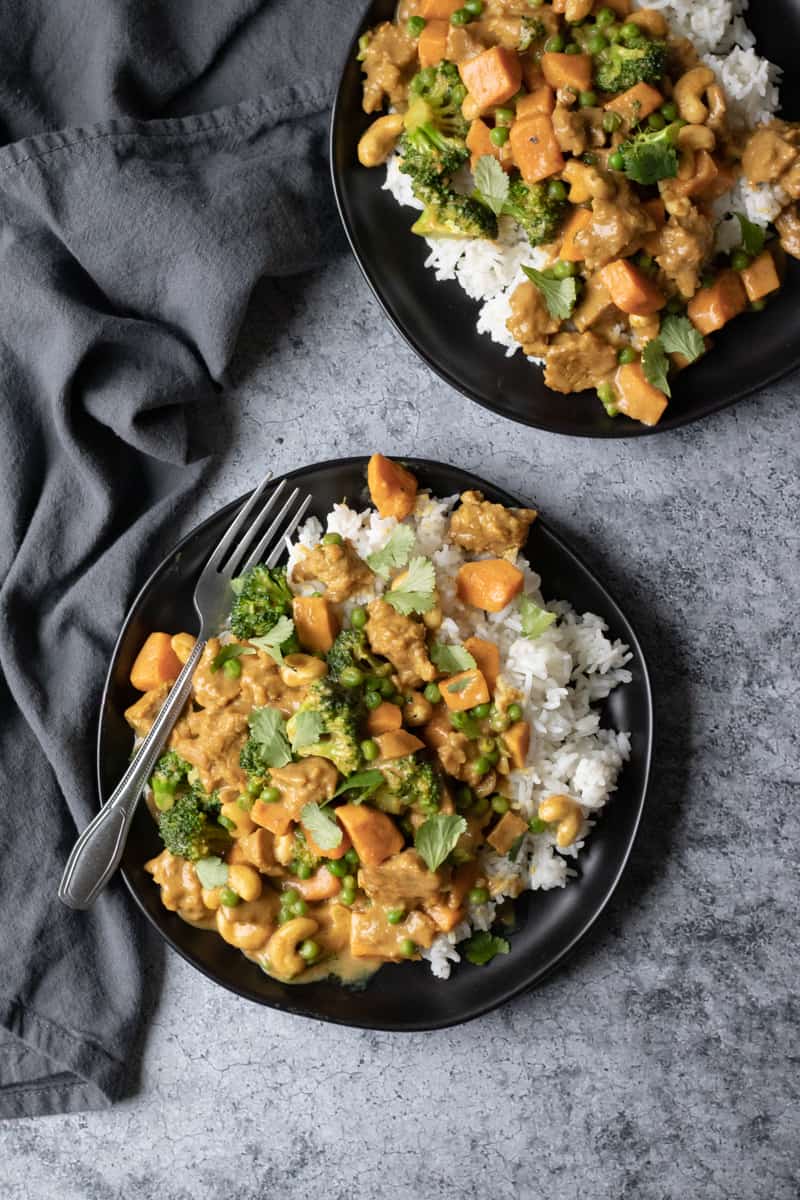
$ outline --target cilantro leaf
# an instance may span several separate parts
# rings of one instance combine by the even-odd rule
[[[242,645],[237,643],[230,643],[223,646],[211,662],[210,669],[213,674],[225,665],[226,662],[235,660],[243,656],[255,654],[255,650],[251,647]]]
[[[675,122],[660,131],[645,131],[622,143],[618,148],[623,160],[623,169],[628,178],[637,183],[644,185],[653,185],[663,179],[675,178],[678,172],[679,160],[676,145],[678,127]]]
[[[749,256],[757,257],[763,249],[766,235],[765,229],[747,219],[743,214],[737,212],[735,215],[740,225],[742,247]]]
[[[294,621],[285,616],[281,616],[267,634],[250,638],[251,643],[267,653],[279,664],[283,662],[282,645],[291,638],[295,631]]]
[[[251,736],[261,747],[265,763],[271,767],[282,767],[291,761],[291,754],[283,716],[279,710],[265,706],[252,709],[248,719]]]
[[[577,302],[578,294],[578,284],[576,279],[571,277],[561,280],[554,279],[542,272],[530,267],[523,266],[522,270],[531,282],[536,286],[543,296],[548,312],[554,319],[566,319],[571,316]]]
[[[538,606],[528,595],[520,595],[519,606],[523,636],[532,640],[536,639],[551,625],[557,620],[557,614],[551,612]]]
[[[433,643],[430,652],[430,657],[435,666],[444,674],[454,674],[460,671],[476,667],[476,662],[473,656],[461,645],[446,644],[437,641]]]
[[[369,769],[350,775],[344,780],[339,785],[334,793],[334,798],[346,792],[359,790],[362,794],[357,798],[351,798],[351,803],[360,803],[367,799],[381,786],[384,781],[383,773],[377,769]]]
[[[408,526],[398,525],[392,532],[384,547],[365,558],[368,566],[377,574],[384,578],[388,578],[391,568],[399,568],[406,565],[415,540],[414,533]]]
[[[667,376],[669,364],[662,342],[658,337],[649,341],[644,348],[641,358],[642,368],[646,378],[653,386],[671,397],[671,392]]]
[[[226,885],[228,880],[228,865],[219,856],[211,856],[195,861],[195,871],[202,887],[209,890]]]
[[[524,833],[515,838],[510,847],[506,856],[511,862],[516,862],[525,836]]]
[[[384,599],[400,614],[407,615],[413,612],[423,613],[429,611],[434,604],[435,575],[433,565],[427,558],[415,557],[410,561],[405,578],[401,585],[384,593]]]
[[[466,820],[461,816],[438,813],[425,821],[417,830],[415,836],[415,845],[416,849],[430,870],[434,871],[443,863],[467,828]]]
[[[493,211],[495,215],[499,215],[507,199],[510,185],[508,176],[495,158],[491,155],[482,155],[478,161],[474,174],[475,185],[478,199]]]
[[[304,827],[312,837],[317,846],[322,850],[334,849],[341,844],[343,835],[342,830],[338,823],[315,802],[310,802],[303,807],[300,813],[300,820]]]
[[[689,362],[693,362],[705,353],[705,342],[701,334],[687,317],[669,316],[662,321],[659,337],[664,349],[668,353],[678,353],[685,357]]]
[[[487,931],[477,931],[465,942],[465,954],[468,961],[475,965],[484,965],[488,963],[498,954],[509,954],[510,946],[506,939],[493,935]]]
[[[309,745],[313,745],[319,741],[324,729],[324,722],[320,713],[315,711],[299,711],[293,723],[293,730],[291,744],[292,751],[296,752]]]

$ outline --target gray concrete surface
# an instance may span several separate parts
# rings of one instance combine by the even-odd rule
[[[264,1197],[388,1200],[539,1200],[790,1200],[798,1196],[798,793],[797,698],[799,582],[796,378],[684,431],[635,442],[582,442],[538,434],[491,416],[439,383],[389,328],[349,259],[323,272],[261,291],[245,329],[230,401],[220,407],[215,435],[230,446],[225,474],[210,486],[196,519],[247,488],[271,460],[277,470],[375,448],[457,462],[536,502],[626,604],[650,661],[656,697],[658,741],[647,817],[628,874],[606,917],[571,961],[543,987],[474,1024],[431,1035],[393,1036],[321,1026],[259,1008],[216,989],[173,955],[152,954],[153,1025],[143,1054],[141,1091],[109,1112],[6,1124],[1,1134],[5,1200],[260,1200]]]

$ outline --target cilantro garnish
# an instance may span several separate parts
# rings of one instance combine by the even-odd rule
[[[468,961],[475,965],[484,965],[488,963],[498,954],[509,954],[510,946],[506,939],[493,935],[487,931],[477,931],[465,942],[465,954]]]
[[[438,813],[425,821],[417,830],[415,836],[415,848],[431,871],[435,871],[445,860],[467,828],[466,820],[462,816]]]
[[[404,579],[401,585],[386,592],[383,598],[400,614],[407,615],[413,612],[422,613],[429,611],[434,604],[435,575],[433,565],[427,558],[415,557],[410,562]]]
[[[578,294],[578,284],[576,278],[570,277],[562,280],[558,280],[534,268],[523,266],[522,270],[531,282],[536,286],[543,296],[548,312],[554,319],[567,319],[571,316],[577,302]]]
[[[405,566],[407,562],[415,540],[414,533],[408,526],[398,525],[392,532],[383,548],[368,556],[366,560],[369,567],[377,574],[384,578],[388,578],[391,569]]]
[[[351,775],[344,780],[339,785],[334,793],[334,798],[348,791],[357,791],[361,793],[358,797],[350,797],[350,803],[360,803],[367,799],[381,786],[384,781],[383,773],[377,769],[369,769]]]
[[[557,620],[557,615],[540,607],[528,596],[524,594],[519,599],[519,608],[523,637],[533,640],[540,636],[545,630]]]
[[[740,225],[742,247],[747,254],[753,257],[757,257],[763,249],[766,235],[766,230],[749,220],[742,214],[737,212],[735,215]]]
[[[281,616],[267,634],[260,636],[254,636],[249,639],[252,644],[268,654],[279,664],[283,662],[282,645],[294,635],[295,628],[293,620],[285,616]]]
[[[230,643],[223,646],[211,662],[210,669],[213,674],[223,667],[228,661],[232,661],[243,656],[252,655],[256,653],[252,647],[246,646],[236,643]]]
[[[286,733],[285,721],[280,711],[267,706],[252,709],[248,719],[251,737],[258,744],[265,764],[270,767],[282,767],[291,761],[291,752]]]
[[[315,802],[306,804],[302,809],[300,815],[301,822],[319,848],[323,850],[333,849],[340,845],[343,837],[342,830],[336,821],[330,816]]]
[[[430,651],[430,657],[435,666],[444,674],[455,674],[460,671],[476,667],[476,662],[473,656],[463,646],[438,642],[434,642]]]
[[[642,368],[646,378],[654,386],[668,396],[672,396],[667,376],[669,368],[669,362],[663,344],[659,338],[654,338],[649,341],[644,348],[641,358]]]
[[[500,215],[509,193],[509,177],[495,158],[491,155],[484,155],[479,158],[474,174],[477,198],[497,215]]]
[[[291,745],[292,752],[296,752],[309,745],[313,745],[319,741],[324,729],[324,721],[320,713],[315,711],[300,711],[296,715],[293,725]]]
[[[693,362],[705,353],[705,345],[704,338],[687,317],[667,316],[662,323],[658,339],[662,344],[667,353],[678,353],[685,357],[689,362]]]

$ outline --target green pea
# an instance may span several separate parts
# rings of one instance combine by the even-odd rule
[[[306,863],[298,863],[295,873],[299,879],[306,880],[310,878],[313,872],[311,866]]]
[[[248,812],[252,809],[254,801],[250,796],[243,794],[237,798],[237,806],[242,810]]]
[[[240,897],[238,893],[228,886],[223,886],[220,891],[220,900],[222,905],[226,907],[236,907],[240,902]]]
[[[622,124],[622,119],[618,113],[612,112],[605,112],[603,119],[603,129],[608,133],[613,133],[619,130]]]
[[[675,296],[671,297],[666,306],[666,310],[668,313],[675,314],[679,313],[685,308],[685,303],[680,296]]]
[[[366,739],[361,744],[361,751],[365,761],[370,762],[374,761],[379,755],[380,751],[377,743],[372,739]]]
[[[596,32],[589,37],[586,42],[586,49],[590,54],[595,55],[607,48],[609,44],[608,40],[602,33]]]
[[[378,677],[383,678],[390,676],[393,670],[392,664],[388,662],[384,662],[375,667],[375,673]]]
[[[473,800],[472,790],[468,787],[463,787],[458,790],[456,797],[457,807],[463,810],[468,810],[472,804]]]
[[[477,797],[472,808],[472,815],[480,817],[486,814],[490,806],[488,798],[484,796]]]
[[[350,622],[352,627],[356,629],[360,629],[364,627],[367,621],[367,614],[365,609],[361,607],[355,607],[350,614]]]
[[[529,820],[528,825],[530,832],[534,834],[539,834],[546,831],[548,828],[548,824],[539,818],[535,817]]]
[[[397,908],[394,908],[387,910],[386,916],[389,923],[393,925],[400,923],[403,919],[405,915],[405,910],[401,907]]]
[[[380,692],[371,690],[366,692],[365,697],[365,704],[368,709],[373,710],[377,708],[382,702],[382,698]]]
[[[563,38],[561,35],[557,34],[548,39],[544,47],[546,52],[555,53],[563,52],[565,43]]]
[[[343,539],[341,535],[337,532],[328,532],[322,537],[322,545],[342,545]]]
[[[597,389],[597,394],[606,411],[609,416],[616,416],[618,412],[616,401],[616,394],[613,387],[610,383],[603,383]]]
[[[582,52],[580,45],[574,42],[570,42],[565,48],[564,53],[572,56],[581,54]]]
[[[226,816],[220,815],[218,818],[218,823],[229,832],[235,830],[236,826],[235,822]]]
[[[321,954],[321,949],[318,943],[311,939],[307,939],[302,942],[298,948],[298,953],[302,958],[308,962],[313,962]]]
[[[348,666],[343,669],[340,674],[340,681],[342,685],[349,688],[353,688],[361,686],[364,681],[364,673],[358,668],[354,666]]]
[[[473,767],[474,770],[477,775],[482,776],[488,773],[491,768],[492,764],[490,759],[487,755],[481,754],[478,758],[474,760]]]
[[[623,154],[619,151],[614,151],[609,157],[608,162],[610,169],[617,171],[623,171],[625,164],[625,160]]]
[[[423,694],[427,701],[432,704],[437,704],[441,698],[441,693],[439,687],[434,683],[429,683],[425,688]]]
[[[505,145],[509,137],[509,129],[505,126],[497,126],[492,129],[489,136],[492,144],[498,147]]]
[[[254,777],[249,780],[246,790],[249,796],[256,797],[262,792],[263,780],[259,777]]]
[[[506,107],[499,107],[495,109],[495,122],[498,124],[511,124],[515,118],[514,110]]]
[[[424,29],[426,25],[425,19],[419,16],[412,16],[407,23],[407,31],[411,37],[418,38]]]
[[[496,740],[490,737],[480,738],[478,742],[478,750],[483,754],[489,754],[496,749]]]
[[[395,690],[391,679],[384,678],[380,680],[379,689],[378,689],[383,697],[387,698],[393,695]]]
[[[223,671],[229,678],[234,679],[239,677],[242,672],[242,666],[238,658],[227,659],[223,666]]]
[[[413,940],[409,938],[405,938],[400,942],[399,949],[401,954],[405,957],[410,958],[416,953],[417,947]]]
[[[360,863],[359,857],[355,849],[352,848],[343,856],[345,861],[353,867],[357,867]]]
[[[553,180],[548,183],[547,192],[549,198],[553,200],[560,201],[566,199],[568,190],[566,184],[559,180]]]
[[[486,755],[492,767],[498,763],[500,756],[500,750],[496,748],[486,753]]]
[[[593,90],[579,93],[579,103],[580,107],[595,107],[597,104],[597,95]]]
[[[336,860],[328,860],[326,865],[329,872],[336,877],[342,879],[348,872],[348,865],[341,859]]]
[[[660,112],[667,122],[675,121],[678,116],[678,109],[676,104],[672,101],[668,101],[661,106]]]
[[[484,702],[472,708],[471,712],[474,717],[481,720],[489,717],[491,710],[491,704],[488,702]]]
[[[620,39],[625,42],[636,39],[643,36],[643,32],[638,25],[629,22],[622,25],[620,32]]]
[[[490,897],[490,893],[488,889],[484,887],[473,887],[468,894],[468,899],[470,903],[476,905],[483,904],[489,901]]]
[[[758,312],[762,311],[766,308],[767,304],[767,300],[763,298],[758,300],[757,300],[750,303],[749,307],[751,311]]]
[[[337,898],[337,901],[347,906],[352,905],[355,901],[355,891],[352,889],[348,889],[343,887]]]
[[[666,125],[666,121],[661,113],[653,113],[648,118],[648,127],[654,131],[659,131],[664,129]]]
[[[289,888],[282,893],[281,898],[281,903],[287,905],[287,906],[292,904],[300,898],[299,892],[294,888]]]
[[[618,351],[618,360],[620,364],[630,364],[636,361],[638,357],[637,353],[632,346],[625,346]]]
[[[652,257],[644,252],[640,252],[636,257],[636,263],[643,271],[648,272],[654,267],[654,261]]]
[[[277,803],[281,797],[281,792],[276,786],[267,786],[261,793],[261,800],[265,803]]]
[[[504,796],[497,794],[491,798],[491,807],[494,812],[502,815],[509,811],[510,803],[508,799]]]
[[[552,267],[553,277],[558,280],[563,280],[572,277],[577,274],[577,264],[559,259]]]
[[[523,714],[521,706],[517,703],[511,703],[507,709],[507,715],[512,722],[516,722],[520,720]]]
[[[463,8],[455,11],[450,18],[450,22],[453,26],[458,27],[466,25],[470,20],[470,14]]]
[[[605,35],[611,44],[617,44],[621,39],[620,35],[621,33],[621,27],[614,25],[605,29]]]
[[[343,877],[342,882],[343,887],[348,890],[355,890],[356,884],[356,879],[352,874],[348,874]]]
[[[466,712],[458,711],[450,712],[449,717],[451,725],[458,730],[462,730],[469,720],[469,716]]]
[[[615,13],[610,7],[602,7],[597,13],[595,19],[596,25],[600,28],[605,28],[614,24],[616,19]]]
[[[463,8],[472,16],[476,17],[481,15],[484,7],[483,0],[464,0]]]
[[[731,265],[734,270],[741,271],[749,267],[751,260],[750,256],[743,250],[740,249],[733,252],[731,256]]]

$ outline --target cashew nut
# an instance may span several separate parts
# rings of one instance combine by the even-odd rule
[[[234,801],[222,804],[220,814],[233,824],[235,828],[230,831],[232,838],[239,838],[249,835],[256,827],[248,812],[239,807],[238,802]]]
[[[566,164],[561,176],[570,184],[569,201],[574,204],[579,204],[595,198],[606,200],[611,199],[615,194],[615,189],[613,184],[603,176],[597,168],[573,159]]]
[[[193,650],[196,643],[196,638],[190,634],[183,632],[175,635],[171,638],[170,644],[173,651],[181,663],[185,664],[188,660]]]
[[[403,129],[403,114],[394,113],[377,118],[364,133],[358,143],[358,159],[362,166],[369,167],[375,167],[386,161],[394,148],[396,141]]]
[[[307,964],[297,952],[298,947],[304,940],[313,936],[319,928],[318,921],[308,917],[299,917],[291,920],[276,930],[269,939],[266,951],[270,970],[282,978],[291,979],[302,972]]]
[[[274,922],[269,906],[261,900],[254,902],[241,904],[231,908],[220,906],[216,913],[217,930],[225,941],[241,950],[256,951],[266,944],[274,928]]]
[[[548,823],[557,822],[556,843],[561,848],[567,847],[573,843],[578,835],[582,826],[583,818],[580,806],[568,796],[560,794],[555,794],[547,797],[539,803],[538,814],[539,819]]]
[[[697,66],[685,73],[676,83],[674,89],[674,99],[678,107],[680,117],[691,124],[704,124],[709,113],[709,109],[701,98],[711,84],[715,83],[716,77],[714,71],[705,66]]]
[[[696,151],[702,149],[710,152],[714,150],[716,145],[716,139],[714,131],[706,125],[686,125],[679,130],[677,141],[679,148]]]
[[[665,37],[668,33],[668,25],[661,12],[650,9],[643,9],[632,13],[625,17],[626,22],[635,24],[647,32],[651,37],[660,38]]]
[[[288,866],[292,861],[294,857],[294,839],[292,833],[288,833],[275,837],[274,842],[273,850],[276,861],[283,866]]]
[[[723,88],[717,83],[713,83],[708,88],[706,93],[709,107],[709,114],[707,124],[713,129],[719,131],[723,126],[727,110],[727,101]]]
[[[261,876],[257,870],[251,866],[243,864],[229,865],[228,876],[228,886],[236,892],[244,902],[256,900],[261,896],[262,888]]]
[[[327,674],[327,664],[322,660],[314,656],[300,653],[294,653],[286,656],[280,668],[279,673],[282,681],[287,687],[296,688],[303,687],[309,684],[314,680]]]
[[[426,724],[431,718],[434,708],[421,692],[412,690],[403,706],[403,719],[405,724],[414,727]]]

